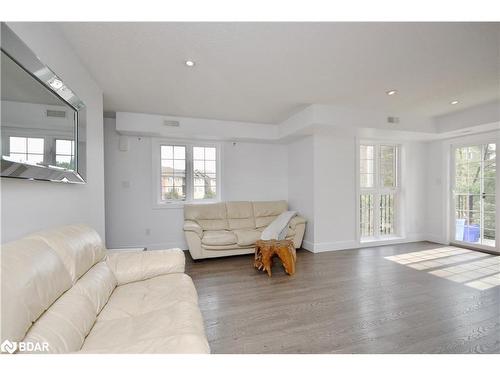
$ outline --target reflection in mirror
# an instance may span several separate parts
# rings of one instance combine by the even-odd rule
[[[75,110],[48,90],[39,82],[28,74],[2,51],[1,58],[1,110],[2,127],[1,131],[2,141],[2,156],[7,160],[38,165],[48,165],[75,170],[74,142],[75,138]]]
[[[2,177],[9,177],[79,183],[84,182],[85,172],[85,106],[63,82],[49,68],[42,64],[21,40],[2,22],[1,81],[1,145],[2,149],[1,172]]]

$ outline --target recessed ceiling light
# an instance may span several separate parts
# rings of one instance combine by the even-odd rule
[[[191,60],[186,60],[185,63],[186,66],[189,67],[193,67],[195,66],[195,62]]]
[[[386,91],[386,94],[390,96],[397,94],[397,90],[388,90],[390,91]]]
[[[459,101],[458,100],[454,100],[450,102],[451,105],[455,105],[459,103]]]

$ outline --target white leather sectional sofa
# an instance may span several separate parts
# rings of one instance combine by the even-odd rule
[[[288,209],[287,201],[263,201],[259,202],[241,201],[234,202],[224,202],[212,204],[185,204],[184,209],[184,231],[191,256],[196,259],[233,255],[246,254],[254,252],[255,243],[261,236],[263,230],[280,214]],[[290,221],[286,238],[294,241],[295,249],[300,247],[304,236],[306,220],[302,217],[296,216]]]
[[[36,233],[23,239],[2,246],[1,253],[2,289],[1,312],[1,341],[9,340],[21,347],[47,348],[50,353],[209,353],[209,346],[205,335],[203,321],[198,305],[197,293],[190,277],[184,274],[185,257],[180,249],[153,251],[119,251],[107,253],[97,232],[80,224],[49,231]]]

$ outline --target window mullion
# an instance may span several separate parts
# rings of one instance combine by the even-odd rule
[[[194,200],[193,190],[194,191],[193,183],[194,179],[193,172],[194,168],[193,167],[193,146],[191,145],[186,145],[186,198],[189,202]]]

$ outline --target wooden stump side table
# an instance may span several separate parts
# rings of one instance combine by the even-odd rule
[[[280,259],[287,274],[292,275],[295,273],[296,251],[292,240],[258,240],[256,243],[254,265],[255,268],[266,271],[271,278],[272,274],[271,268],[273,264],[273,257],[277,256]]]

